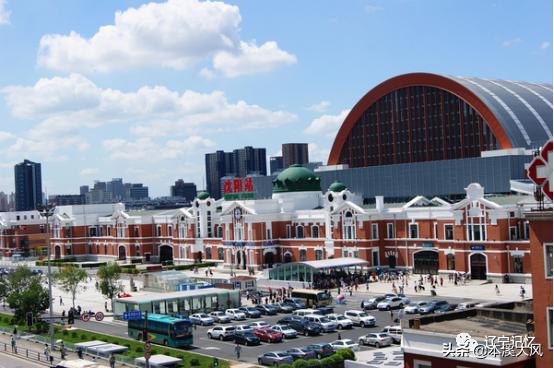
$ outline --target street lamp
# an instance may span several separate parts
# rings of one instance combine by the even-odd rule
[[[53,306],[52,283],[51,260],[50,233],[49,232],[49,219],[54,213],[55,205],[47,203],[45,205],[37,204],[37,209],[41,215],[46,218],[46,234],[47,256],[48,275],[49,297],[49,326],[50,346],[52,351],[54,351],[55,343],[54,335],[53,316]]]

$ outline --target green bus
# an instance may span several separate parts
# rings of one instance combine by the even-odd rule
[[[138,340],[143,340],[145,331],[147,331],[149,342],[177,348],[184,347],[189,347],[193,343],[192,325],[189,320],[173,317],[168,315],[156,314],[152,314],[148,313],[146,322],[143,315],[140,319],[128,321],[128,335]]]

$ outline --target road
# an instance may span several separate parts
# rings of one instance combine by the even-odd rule
[[[257,362],[257,356],[265,352],[283,350],[295,347],[302,347],[314,343],[328,343],[338,339],[338,332],[332,332],[310,337],[300,336],[294,339],[289,339],[279,343],[262,343],[258,346],[252,347],[242,346],[241,361],[253,363]],[[234,346],[233,341],[226,341],[212,340],[207,337],[207,332],[212,326],[197,326],[193,333],[194,337],[194,346],[188,350],[224,359],[235,359]],[[376,326],[371,328],[363,328],[355,326],[352,330],[340,330],[341,338],[346,339],[351,339],[357,342],[359,337],[368,333],[381,331],[384,326],[393,325],[389,311],[372,310],[367,312],[376,318]],[[116,324],[76,321],[76,327],[120,337],[128,337],[126,325],[120,323]],[[356,295],[349,297],[346,305],[335,305],[335,313],[342,313],[349,309],[359,309],[362,299],[367,299],[367,295]],[[279,314],[275,316],[264,316],[260,318],[237,322],[231,324],[246,324],[256,321],[264,321],[274,324],[286,314]],[[444,298],[451,303],[467,302],[471,299],[463,298]],[[412,301],[439,299],[424,295],[413,297]],[[363,346],[360,350],[366,350],[375,348]],[[397,310],[393,318],[397,317]]]
[[[45,365],[36,364],[28,360],[23,359],[13,356],[9,354],[0,353],[0,368],[44,368]]]

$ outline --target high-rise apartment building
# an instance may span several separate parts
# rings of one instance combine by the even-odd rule
[[[283,168],[287,168],[292,165],[295,164],[305,165],[309,162],[308,145],[307,143],[286,143],[282,145]]]
[[[15,193],[16,211],[23,211],[36,209],[37,205],[42,204],[42,197],[41,164],[26,159],[21,163],[14,165],[15,187]]]
[[[178,179],[175,183],[170,189],[170,193],[171,197],[179,197],[184,198],[191,201],[195,198],[197,190],[196,184],[192,183],[187,183],[182,179]]]
[[[206,154],[205,161],[207,191],[215,198],[221,198],[221,190],[220,179],[225,176],[234,177],[244,177],[248,175],[267,175],[266,152],[265,148],[255,148],[248,146],[241,149],[237,149],[232,152],[217,151],[213,153]]]

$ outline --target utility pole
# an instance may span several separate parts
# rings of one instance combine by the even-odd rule
[[[49,325],[50,347],[53,353],[55,346],[54,330],[53,319],[53,306],[52,283],[51,258],[50,236],[49,219],[54,213],[55,206],[47,203],[46,205],[38,204],[37,209],[42,216],[46,218],[46,234],[47,256],[48,275],[49,297]]]

